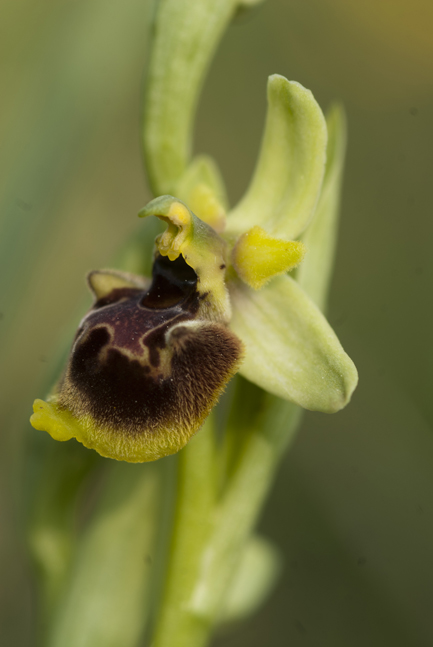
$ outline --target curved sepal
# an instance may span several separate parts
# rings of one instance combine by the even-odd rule
[[[321,193],[313,220],[305,232],[302,239],[309,251],[308,255],[297,271],[297,280],[322,311],[325,305],[330,282],[338,230],[338,219],[347,135],[345,114],[341,106],[336,105],[332,108],[327,116],[328,140],[326,170]]]
[[[279,75],[271,75],[268,82],[268,110],[264,135],[258,162],[251,184],[241,201],[229,215],[227,223],[227,233],[237,235],[257,224],[262,227],[270,234],[280,238],[295,239],[303,232],[313,215],[320,191],[324,172],[327,135],[325,119],[321,110],[311,92],[296,82],[291,82]]]
[[[341,346],[335,334],[322,314],[298,284],[287,275],[276,278],[260,292],[253,291],[239,281],[231,283],[230,290],[233,306],[232,329],[245,345],[245,358],[239,372],[257,385],[278,396],[296,403],[307,409],[333,413],[344,407],[349,401],[357,382],[357,372],[353,363]]]

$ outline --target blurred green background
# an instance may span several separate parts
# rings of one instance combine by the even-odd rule
[[[364,0],[363,4],[338,0],[271,0],[237,18],[226,34],[207,79],[198,114],[195,151],[212,153],[220,164],[233,203],[243,194],[254,166],[264,120],[266,76],[278,72],[311,88],[324,110],[335,98],[346,105],[349,127],[349,144],[342,208],[341,228],[328,318],[360,371],[360,385],[349,408],[334,416],[307,413],[293,449],[285,459],[260,524],[261,532],[272,539],[285,554],[285,568],[276,591],[255,618],[215,638],[215,646],[426,647],[433,644],[433,497],[432,298],[433,38],[433,5],[430,0]],[[90,302],[83,279],[89,269],[107,266],[120,245],[139,225],[135,214],[151,197],[146,185],[140,150],[140,110],[152,4],[147,0],[3,0],[0,28],[1,111],[0,118],[0,207],[1,499],[1,626],[4,646],[30,647],[34,646],[35,594],[32,572],[23,547],[22,485],[25,450],[33,431],[27,422],[34,397],[41,397],[55,364],[58,345],[76,321],[80,306]]]

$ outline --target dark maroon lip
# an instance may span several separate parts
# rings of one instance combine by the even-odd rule
[[[197,291],[197,276],[181,257],[171,262],[166,257],[158,256],[154,263],[152,283],[148,291],[129,287],[113,289],[109,294],[97,300],[83,321],[80,334],[76,339],[76,345],[80,344],[93,328],[106,328],[109,332],[111,345],[117,348],[123,348],[140,358],[143,354],[143,344],[149,348],[151,365],[156,366],[160,363],[157,358],[159,348],[165,348],[165,334],[170,327],[183,321],[194,319],[200,305],[200,296]]]
[[[207,298],[207,293],[200,294],[197,288],[200,279],[181,257],[173,261],[157,255],[153,268],[152,284],[147,291],[136,287],[115,288],[97,300],[82,322],[74,343],[66,373],[60,387],[59,403],[77,416],[90,414],[100,425],[129,434],[152,433],[166,428],[195,429],[232,374],[242,352],[240,341],[223,325],[200,319],[197,327],[178,325],[196,320],[201,302]],[[174,329],[173,336],[167,334]]]
[[[83,335],[87,336],[88,332],[93,329],[102,327],[107,329],[110,333],[111,344],[118,348],[124,348],[140,357],[143,353],[143,344],[149,346],[157,341],[161,335],[164,335],[168,328],[178,322],[194,318],[194,313],[188,308],[189,304],[184,302],[169,308],[161,309],[144,308],[141,304],[143,293],[135,290],[130,297],[99,309],[90,311],[82,324],[82,334],[75,343],[79,343]]]

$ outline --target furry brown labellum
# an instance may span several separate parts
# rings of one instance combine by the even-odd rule
[[[92,272],[87,279],[96,300],[78,329],[64,376],[51,403],[37,402],[34,415],[45,419],[39,425],[60,440],[59,425],[49,430],[46,419],[48,413],[63,419],[62,424],[68,438],[74,436],[85,445],[95,449],[102,455],[133,462],[154,460],[177,451],[184,446],[201,425],[237,368],[242,354],[242,344],[224,323],[205,319],[203,315],[208,309],[209,294],[200,292],[197,274],[180,255],[174,262],[158,254],[154,262],[152,282],[132,275],[111,271]]]

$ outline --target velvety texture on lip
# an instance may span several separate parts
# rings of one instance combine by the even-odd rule
[[[55,405],[60,416],[67,411],[83,428],[83,435],[76,438],[104,455],[110,455],[108,445],[112,443],[123,448],[126,442],[135,445],[138,455],[148,452],[151,460],[171,452],[167,445],[177,451],[198,429],[218,398],[227,382],[237,369],[242,353],[242,344],[225,324],[206,320],[198,315],[200,305],[206,302],[207,294],[199,292],[197,275],[181,256],[173,262],[159,254],[154,261],[152,282],[147,290],[132,286],[116,287],[96,296],[95,303],[81,323],[74,342],[66,371],[59,385]],[[118,458],[114,449],[113,457]]]

